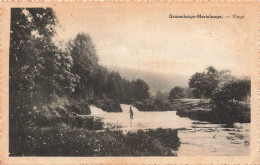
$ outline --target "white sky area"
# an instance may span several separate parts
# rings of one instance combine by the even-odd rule
[[[75,37],[78,33],[83,32],[87,33],[91,36],[96,48],[100,64],[109,68],[124,68],[137,70],[164,75],[172,75],[177,74],[189,77],[196,72],[201,72],[208,66],[213,66],[219,70],[227,69],[231,71],[234,76],[249,76],[250,56],[248,52],[248,46],[245,46],[250,37],[248,30],[238,26],[246,22],[241,21],[237,24],[235,21],[213,20],[200,20],[202,21],[193,20],[169,19],[168,16],[171,10],[163,12],[153,12],[153,10],[148,10],[142,13],[142,9],[128,9],[116,10],[104,8],[97,9],[93,8],[88,9],[74,9],[69,9],[56,11],[59,20],[60,26],[57,31],[57,39],[66,41]]]

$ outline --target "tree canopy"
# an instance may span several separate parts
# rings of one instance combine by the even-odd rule
[[[171,90],[169,94],[169,99],[177,99],[184,98],[185,97],[184,88],[178,87],[179,86],[175,87],[172,89]]]
[[[231,105],[236,104],[242,101],[246,101],[250,94],[251,87],[250,80],[245,79],[243,80],[237,80],[230,82],[226,83],[223,87],[219,89],[215,92],[213,98],[212,96],[212,101],[215,105],[219,106],[220,105]]]
[[[189,81],[189,87],[193,89],[193,93],[196,98],[211,98],[213,95],[214,90],[217,89],[218,86],[220,82],[220,72],[215,69],[214,67],[210,66],[208,67],[207,67],[205,71],[201,73],[195,73],[191,78]]]
[[[144,83],[146,82],[140,79],[135,80],[137,81],[132,81],[132,85],[133,97],[134,98],[138,100],[141,99],[139,100],[143,100],[149,98],[149,87],[147,83]]]

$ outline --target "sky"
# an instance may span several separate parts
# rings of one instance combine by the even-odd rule
[[[213,66],[219,70],[230,70],[232,74],[239,77],[244,76],[249,76],[250,60],[250,37],[252,37],[247,25],[250,21],[247,15],[245,19],[238,20],[236,19],[170,19],[169,14],[187,15],[192,14],[231,15],[238,12],[241,14],[249,14],[249,11],[243,11],[243,6],[231,10],[212,5],[203,7],[194,5],[173,5],[162,3],[139,4],[129,3],[126,5],[119,3],[91,3],[93,4],[71,8],[60,8],[54,9],[59,20],[56,39],[66,41],[74,38],[79,32],[84,32],[90,35],[95,45],[100,64],[114,70],[121,70],[119,68],[136,72],[164,75],[170,79],[176,79],[176,75],[183,75],[183,86],[187,86],[188,82],[188,78],[196,72],[201,72],[208,66]]]

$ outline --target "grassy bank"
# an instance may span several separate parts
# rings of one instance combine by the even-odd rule
[[[216,123],[233,123],[235,122],[248,123],[251,121],[250,118],[250,108],[244,105],[239,104],[226,106],[224,105],[220,107],[214,107],[213,108],[209,101],[210,100],[206,100],[202,101],[198,99],[189,99],[185,100],[177,100],[180,102],[180,106],[176,109],[177,111],[177,115],[181,116],[182,117],[187,117],[194,120],[206,121]]]
[[[92,103],[97,107],[103,110],[103,111],[110,112],[122,112],[121,106],[120,105],[120,101],[115,99],[105,99],[101,100],[98,100],[90,102]]]
[[[148,99],[147,100],[141,101],[136,101],[132,103],[138,110],[143,111],[165,111],[176,110],[178,115],[182,117],[187,117],[193,120],[208,121],[208,122],[219,123],[233,123],[235,122],[248,123],[251,121],[250,118],[250,109],[247,105],[243,104],[223,105],[217,107],[212,105],[212,104],[209,99],[178,99],[163,101],[164,100]]]
[[[145,99],[147,100],[139,101],[135,101],[131,104],[134,106],[139,110],[142,111],[164,111],[177,110],[175,109],[179,107],[179,102],[174,102],[166,100],[149,99]]]
[[[16,150],[11,150],[11,156],[174,156],[173,151],[177,150],[180,144],[177,130],[166,130],[162,129],[131,132],[124,134],[120,131],[111,131],[107,130],[99,131],[95,131],[83,128],[69,127],[63,124],[61,124],[54,127],[49,127],[33,128],[23,143],[18,143],[12,142],[13,146]]]

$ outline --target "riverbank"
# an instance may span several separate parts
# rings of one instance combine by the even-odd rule
[[[180,102],[181,107],[180,105],[176,110],[177,110],[177,115],[181,116],[182,117],[187,117],[191,119],[196,120],[205,121],[215,123],[233,123],[237,122],[242,123],[250,123],[250,118],[251,113],[250,112],[250,108],[246,106],[238,104],[233,106],[224,106],[216,108],[212,108],[212,106],[209,101],[210,100],[190,99],[181,99],[176,101]]]
[[[134,106],[140,111],[177,111],[177,115],[181,116],[182,117],[187,117],[193,120],[205,121],[215,123],[232,123],[236,122],[245,123],[249,123],[251,118],[250,107],[243,104],[230,105],[226,106],[222,105],[217,107],[212,106],[209,99],[182,99],[168,100],[164,100],[146,99],[148,100],[140,101],[135,101],[131,104]]]
[[[136,132],[129,132],[125,134],[121,131],[104,129],[99,131],[86,129],[87,128],[71,127],[63,123],[49,127],[36,127],[32,128],[29,134],[23,143],[17,143],[17,141],[11,141],[15,150],[11,150],[11,156],[176,156],[174,151],[177,151],[180,145],[180,141],[177,130],[166,129],[146,130],[139,130]]]
[[[10,140],[10,156],[175,156],[175,153],[180,145],[180,140],[178,136],[178,130],[172,129],[146,129],[134,131],[130,130],[126,133],[113,127],[106,127],[102,119],[94,116],[89,116],[91,112],[89,105],[90,104],[83,100],[70,100],[66,98],[61,98],[57,97],[52,103],[43,106],[35,107],[31,114],[31,120],[21,131],[13,131]],[[110,108],[117,106],[121,107],[119,102],[112,102]],[[122,113],[107,113],[109,110],[105,113],[112,115],[120,114]]]
[[[94,105],[99,108],[103,110],[103,111],[110,112],[122,112],[122,110],[120,106],[120,104],[121,104],[119,100],[114,99],[110,99],[106,98],[108,99],[98,100],[91,102]]]
[[[176,102],[167,100],[163,100],[149,99],[145,99],[147,100],[137,101],[132,102],[132,105],[136,107],[139,111],[168,111],[175,110],[180,107],[180,102]]]

